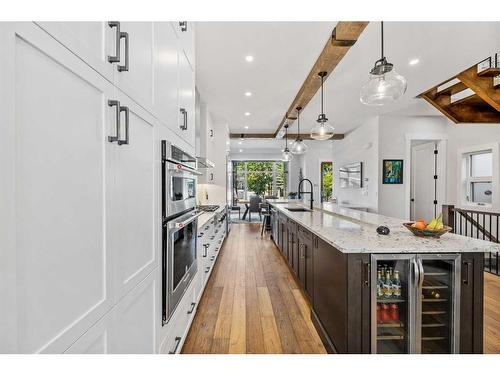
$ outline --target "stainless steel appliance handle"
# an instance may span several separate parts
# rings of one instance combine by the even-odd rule
[[[175,342],[174,346],[169,352],[169,354],[175,354],[177,350],[179,345],[182,338],[178,336],[177,337],[176,335],[174,343]]]
[[[412,261],[413,264],[414,280],[415,285],[419,285],[419,281],[420,277],[419,267],[416,260],[414,258]]]
[[[123,65],[118,65],[118,68],[117,68],[119,72],[128,71],[129,69],[129,34],[126,32],[120,32],[120,39],[119,41],[124,38],[125,40],[125,64]]]
[[[200,212],[192,216],[186,220],[181,222],[171,223],[169,223],[169,228],[174,229],[181,229],[185,227],[185,226],[193,221],[203,214],[205,212]]]
[[[202,173],[196,170],[185,166],[179,163],[177,160],[169,158],[166,158],[165,161],[175,164],[177,169],[191,173],[197,175],[202,175]]]
[[[120,106],[119,113],[124,112],[125,114],[125,139],[123,140],[118,139],[118,145],[128,145],[129,143],[129,119],[130,117],[129,112],[130,112],[128,107],[126,106]]]
[[[186,32],[188,27],[187,25],[187,21],[180,21],[179,24],[181,32]]]
[[[110,28],[116,28],[115,49],[115,56],[109,55],[108,56],[108,62],[112,63],[119,62],[120,60],[120,22],[116,21],[111,21],[107,23]]]
[[[119,142],[120,134],[120,126],[121,128],[120,121],[120,102],[117,100],[108,100],[108,106],[112,107],[115,106],[116,108],[115,116],[116,134],[115,136],[108,136],[108,141],[111,142]]]
[[[419,275],[419,281],[418,288],[421,290],[423,286],[424,278],[424,270],[423,266],[422,261],[421,259],[418,259]]]

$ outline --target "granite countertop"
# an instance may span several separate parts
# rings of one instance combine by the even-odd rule
[[[296,212],[288,211],[285,207],[308,207],[307,204],[299,203],[295,200],[268,200],[269,203],[286,216],[303,226],[344,253],[434,253],[467,252],[481,252],[500,251],[500,245],[485,241],[448,233],[444,235],[439,239],[429,239],[417,237],[402,226],[403,220],[366,212],[340,207],[332,203],[325,203],[308,212]],[[380,225],[385,225],[391,230],[390,234],[386,236],[377,234],[376,229]]]
[[[215,211],[209,212],[205,212],[201,215],[198,218],[198,226],[200,227],[207,223],[209,221],[214,217],[216,213],[219,213],[225,209],[225,207],[226,206],[222,205]]]

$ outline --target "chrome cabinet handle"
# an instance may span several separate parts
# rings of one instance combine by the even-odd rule
[[[110,28],[116,28],[115,55],[116,56],[108,55],[108,62],[112,63],[119,62],[120,60],[120,38],[121,34],[120,29],[120,22],[116,21],[111,21],[107,23]]]
[[[118,139],[118,145],[128,145],[129,143],[129,108],[125,106],[120,106],[119,113],[124,112],[125,114],[125,139],[123,140]]]
[[[129,70],[129,34],[126,32],[120,32],[120,41],[123,37],[125,40],[125,64],[123,65],[118,65],[118,71],[120,72]]]
[[[187,314],[192,314],[196,305],[196,304],[197,303],[193,302],[192,301],[190,309],[188,310]]]
[[[180,21],[179,24],[181,32],[186,32],[187,30],[187,21]]]
[[[204,253],[203,257],[207,257],[207,250],[209,246],[209,244],[205,244],[203,245],[204,249]]]
[[[179,126],[181,130],[187,130],[187,110],[184,108],[180,108],[180,112],[183,116],[183,124]]]
[[[463,264],[466,265],[465,271],[465,275],[462,281],[464,285],[469,285],[470,283],[471,265],[473,264],[469,261],[464,261]]]
[[[170,352],[169,350],[169,354],[174,354],[176,353],[181,340],[181,337],[177,336],[176,335],[174,343],[175,342],[173,349]]]
[[[112,107],[115,106],[116,108],[115,119],[116,131],[116,135],[114,136],[108,136],[108,141],[111,142],[119,142],[120,134],[120,126],[121,128],[120,121],[120,102],[116,100],[108,100],[108,106]]]
[[[210,271],[210,267],[206,267],[205,273],[208,273]]]

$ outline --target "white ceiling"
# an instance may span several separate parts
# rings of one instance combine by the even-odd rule
[[[212,22],[197,24],[197,87],[217,121],[227,121],[232,132],[274,132],[280,121],[322,49],[335,23],[257,22]],[[399,73],[407,77],[408,87],[406,94],[394,104],[375,109],[362,105],[359,100],[359,90],[366,80],[375,60],[380,57],[380,22],[371,22],[351,49],[325,83],[325,112],[338,133],[346,133],[363,123],[368,118],[378,114],[439,115],[436,111],[415,96],[495,52],[499,51],[500,22],[385,22],[385,55]],[[304,132],[313,127],[319,111],[319,95],[316,95],[303,112],[301,122]],[[255,58],[254,62],[248,64],[243,57],[251,53]],[[411,66],[407,63],[414,58],[420,58],[419,64]],[[245,91],[251,91],[253,96],[249,98],[244,96]],[[243,116],[247,110],[253,114],[248,117]]]
[[[328,39],[335,22],[198,22],[196,26],[196,84],[203,100],[207,102],[210,111],[216,121],[227,121],[232,132],[273,132],[281,120]],[[254,55],[254,61],[250,63],[244,60],[247,55]],[[252,92],[252,96],[247,98],[244,94],[248,91]],[[245,112],[251,112],[250,116],[244,116]],[[244,129],[245,124],[250,129]]]

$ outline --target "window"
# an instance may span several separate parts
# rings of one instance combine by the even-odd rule
[[[465,160],[466,180],[465,178],[466,188],[466,201],[468,204],[479,205],[492,205],[493,187],[493,154],[491,149],[482,151],[464,154]]]
[[[333,162],[321,162],[321,202],[325,202],[331,199],[333,190]]]

